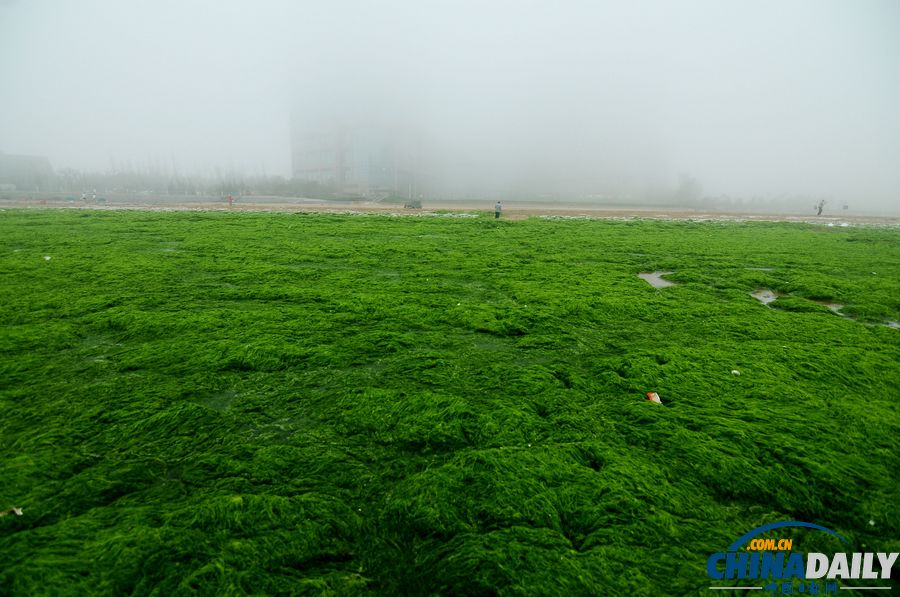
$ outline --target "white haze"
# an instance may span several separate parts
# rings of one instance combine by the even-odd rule
[[[0,0],[0,152],[49,156],[54,166],[101,171],[117,165],[158,166],[192,172],[232,171],[290,176],[290,125],[295,120],[338,119],[395,123],[420,129],[431,143],[434,166],[463,193],[514,189],[627,196],[675,187],[684,173],[700,181],[705,194],[739,197],[820,196],[868,210],[894,211],[900,208],[900,3],[895,0],[643,1],[352,1]]]

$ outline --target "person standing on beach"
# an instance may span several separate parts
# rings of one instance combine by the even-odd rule
[[[500,201],[498,201],[495,206],[495,219],[499,219],[501,213],[502,207],[502,205]]]

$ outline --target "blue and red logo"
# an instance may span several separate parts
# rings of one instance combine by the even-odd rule
[[[709,586],[713,590],[767,590],[772,593],[817,595],[824,594],[835,594],[840,590],[892,590],[891,571],[898,558],[899,553],[837,551],[833,553],[795,551],[795,540],[791,538],[760,538],[762,534],[782,528],[806,528],[828,533],[844,544],[849,544],[846,538],[832,530],[816,524],[799,521],[781,521],[760,526],[741,536],[728,547],[727,551],[714,553],[707,559],[707,574],[713,581],[725,583],[720,586]]]

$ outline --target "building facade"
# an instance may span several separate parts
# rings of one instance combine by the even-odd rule
[[[41,156],[12,155],[0,152],[0,188],[8,190],[31,191],[38,191],[47,190],[53,183],[54,172],[48,158]]]
[[[358,125],[295,129],[292,136],[293,178],[331,186],[340,195],[363,197],[374,201],[390,197],[409,199],[417,199],[424,196],[426,188],[426,172],[423,143],[420,137],[400,127]]]

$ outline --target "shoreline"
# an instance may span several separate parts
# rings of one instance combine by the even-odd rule
[[[493,206],[487,201],[446,201],[428,202],[421,208],[405,208],[398,204],[387,204],[361,201],[349,202],[297,199],[272,200],[267,198],[263,201],[240,199],[231,207],[221,200],[193,201],[160,199],[141,201],[112,201],[101,203],[89,203],[67,200],[23,200],[0,198],[0,209],[78,209],[108,211],[121,210],[251,212],[391,215],[396,216],[440,216],[456,214],[461,217],[493,214]],[[546,204],[510,201],[505,203],[501,219],[519,221],[535,217],[551,219],[644,219],[688,221],[750,221],[789,222],[830,225],[874,224],[900,227],[900,216],[858,214],[832,215],[735,211],[731,212],[697,209],[654,207],[603,207],[594,205]]]

